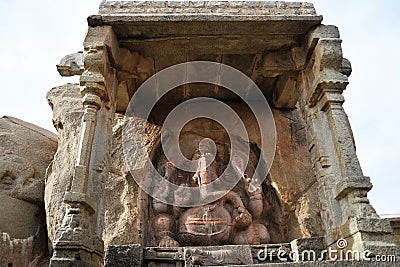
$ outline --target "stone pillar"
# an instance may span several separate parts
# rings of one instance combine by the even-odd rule
[[[111,66],[107,48],[118,44],[113,39],[113,33],[111,27],[104,27],[90,28],[85,41],[84,64],[85,70],[80,78],[81,92],[83,97],[84,113],[82,120],[78,152],[72,181],[69,189],[64,196],[66,211],[61,227],[57,229],[53,243],[54,253],[49,266],[103,266],[104,245],[102,240],[103,202],[104,179],[108,172],[109,158],[109,148],[111,132],[111,123],[115,109],[115,98],[118,81],[116,77],[116,70]]]
[[[306,44],[308,48],[309,61],[305,69],[299,76],[299,85],[301,92],[300,105],[307,124],[310,153],[320,189],[320,197],[323,208],[322,214],[325,224],[327,246],[334,245],[338,239],[345,238],[348,243],[347,249],[363,251],[368,249],[375,253],[380,253],[382,249],[393,248],[394,244],[390,237],[391,230],[388,221],[381,219],[370,204],[367,197],[367,193],[372,187],[369,177],[364,176],[358,160],[351,128],[346,114],[342,106],[344,99],[342,93],[348,83],[349,69],[344,69],[342,63],[347,61],[343,59],[339,34],[336,27],[321,25],[309,34]]]

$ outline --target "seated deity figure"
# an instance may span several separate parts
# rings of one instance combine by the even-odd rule
[[[159,247],[172,247],[186,245],[217,245],[234,244],[238,245],[268,243],[270,239],[268,231],[265,225],[259,222],[264,207],[262,188],[245,174],[242,157],[234,155],[232,163],[226,167],[228,173],[233,171],[233,175],[240,175],[241,186],[224,194],[222,198],[205,205],[187,208],[163,206],[158,202],[153,200],[153,208],[155,215],[153,222],[154,236]],[[174,198],[185,205],[190,206],[193,196],[184,195],[182,189],[186,187],[199,187],[199,199],[207,199],[214,187],[209,187],[214,181],[218,181],[221,171],[217,162],[218,158],[214,156],[209,146],[202,144],[194,155],[197,160],[197,168],[190,180],[189,174],[187,183],[181,184],[176,191],[172,193]],[[174,180],[174,176],[179,172],[172,163],[167,163],[167,170],[164,178]],[[244,187],[244,192],[239,195],[237,191]]]

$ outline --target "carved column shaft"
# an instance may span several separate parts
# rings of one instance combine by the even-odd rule
[[[89,169],[90,157],[91,154],[94,136],[97,119],[97,112],[101,106],[101,101],[100,97],[92,93],[87,93],[83,98],[84,112],[81,129],[82,129],[81,136],[80,136],[78,152],[75,169],[74,178],[71,187],[71,191],[85,194],[87,191]]]
[[[324,89],[323,92],[321,110],[327,114],[332,133],[337,144],[336,151],[340,158],[342,177],[362,176],[362,172],[356,153],[355,146],[347,116],[344,111],[342,105],[344,101],[344,97],[342,95],[340,90],[330,90]]]
[[[330,131],[325,130],[328,128],[326,115],[315,107],[313,108],[308,108],[305,112],[307,126],[308,138],[310,143],[309,147],[311,159],[319,185],[319,195],[322,207],[321,215],[327,232],[327,240],[333,242],[339,234],[337,228],[340,225],[344,223],[341,207],[335,198],[335,185],[340,174],[339,162],[335,161],[336,153],[329,149],[330,148],[334,147],[334,140]]]
[[[116,108],[116,96],[120,78],[127,78],[123,75],[118,76],[119,73],[128,73],[130,77],[138,77],[137,65],[145,59],[137,53],[131,54],[129,50],[120,48],[117,38],[111,26],[101,26],[97,25],[90,25],[84,42],[84,69],[80,78],[81,92],[83,96],[84,113],[82,120],[80,139],[74,174],[69,191],[65,193],[64,199],[66,210],[61,228],[57,229],[54,241],[54,253],[50,265],[55,266],[103,266],[104,244],[101,238],[103,229],[104,213],[104,182],[108,174],[110,162],[111,127],[114,113]]]
[[[319,184],[324,196],[320,199],[325,205],[326,235],[328,245],[333,244],[338,238],[348,238],[350,248],[364,250],[369,248],[376,251],[385,244],[390,246],[389,234],[390,230],[388,223],[380,219],[373,208],[369,203],[367,193],[372,187],[369,177],[364,176],[357,157],[352,131],[345,112],[342,106],[344,99],[342,93],[348,83],[347,76],[341,72],[341,65],[343,60],[341,46],[341,41],[335,33],[335,29],[331,29],[331,36],[329,36],[329,26],[322,26],[323,30],[316,29],[315,33],[319,31],[320,36],[313,51],[310,62],[307,68],[302,74],[302,97],[300,103],[307,122],[310,142],[310,150]],[[380,240],[380,245],[373,242]]]
[[[73,263],[77,265],[80,261],[84,266],[101,266],[103,251],[103,243],[99,237],[95,232],[96,224],[92,223],[92,217],[97,211],[97,204],[93,199],[88,189],[91,153],[94,139],[98,113],[101,107],[101,97],[84,87],[83,105],[85,109],[82,120],[78,151],[74,174],[70,190],[65,194],[64,199],[66,206],[66,211],[62,225],[56,232],[54,243],[54,253],[50,265],[53,266],[66,266]],[[79,261],[75,258],[79,255]]]
[[[82,119],[78,150],[73,177],[69,191],[65,193],[64,200],[66,204],[66,211],[62,225],[57,231],[54,241],[54,252],[50,266],[76,266],[80,265],[87,266],[102,266],[102,260],[104,252],[104,246],[101,237],[102,228],[99,231],[99,213],[98,208],[102,201],[101,190],[93,190],[94,186],[102,188],[103,179],[97,177],[103,175],[92,168],[98,165],[99,158],[104,158],[108,152],[107,148],[101,150],[102,155],[92,155],[92,151],[97,151],[94,147],[98,138],[109,139],[110,129],[98,129],[98,120],[110,119],[113,113],[103,110],[110,98],[114,100],[116,91],[114,87],[117,83],[114,69],[109,67],[107,47],[103,42],[104,33],[110,33],[109,27],[107,30],[97,29],[101,34],[95,34],[89,30],[85,43],[84,60],[85,70],[80,78],[82,98],[84,112]],[[107,172],[107,166],[105,166],[105,172]],[[108,137],[100,136],[102,134]]]

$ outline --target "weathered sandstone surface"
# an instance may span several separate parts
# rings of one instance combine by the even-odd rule
[[[0,214],[0,232],[3,236],[0,240],[0,266],[27,266],[33,262],[37,264],[48,255],[47,236],[44,203],[44,193],[46,169],[51,162],[57,147],[57,136],[53,133],[34,125],[12,117],[7,116],[0,118],[0,201],[1,205]]]
[[[65,210],[65,205],[63,201],[63,197],[71,183],[77,154],[81,120],[83,113],[79,84],[67,84],[52,89],[47,95],[48,101],[53,110],[53,122],[59,133],[59,145],[47,180],[45,198],[48,227],[49,239],[53,240],[56,228],[61,225]],[[138,205],[140,191],[138,186],[132,177],[125,163],[122,145],[122,130],[125,124],[134,125],[142,120],[135,118],[128,118],[122,115],[116,114],[114,119],[111,157],[111,166],[105,182],[104,194],[105,198],[104,208],[103,237],[106,246],[112,244],[128,244],[141,242],[140,224],[146,223],[141,216]],[[159,127],[148,123],[146,144],[149,148],[154,147],[158,139]],[[130,155],[137,161],[141,160],[136,154],[135,147],[129,149]],[[135,126],[125,133],[130,137],[135,135]]]

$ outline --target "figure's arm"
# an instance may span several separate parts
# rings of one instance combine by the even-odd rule
[[[192,178],[194,182],[197,182],[200,187],[201,185],[201,178],[200,174],[202,170],[202,160],[204,160],[201,156],[197,161],[197,169],[195,173]]]
[[[252,216],[247,209],[243,207],[239,207],[237,210],[237,214],[234,219],[234,225],[236,228],[240,228],[249,226],[252,222]]]
[[[248,178],[246,174],[245,177],[245,184],[246,192],[249,198],[249,203],[248,208],[254,219],[257,219],[261,217],[263,209],[263,197],[262,190],[261,186],[256,184],[253,179]]]
[[[250,225],[252,222],[252,216],[249,212],[245,207],[240,197],[236,192],[230,191],[219,201],[221,201],[223,206],[227,203],[231,204],[232,205],[234,209],[233,213],[234,227],[239,228],[245,227]]]
[[[234,170],[236,174],[243,178],[245,174],[243,173],[245,172],[243,160],[239,155],[235,155],[233,156],[232,165]]]

